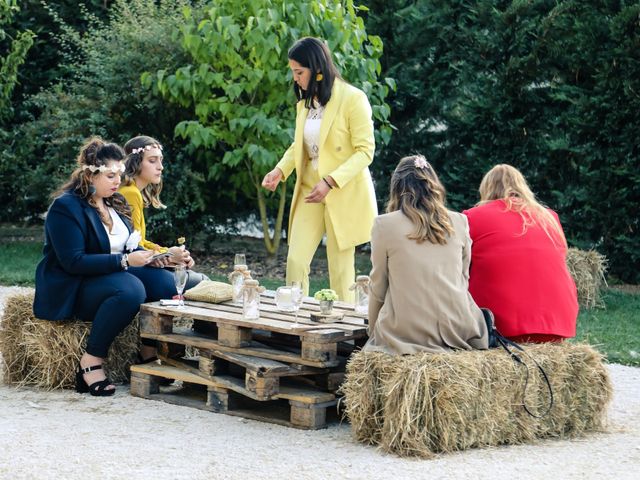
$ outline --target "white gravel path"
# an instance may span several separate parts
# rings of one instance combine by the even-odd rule
[[[308,432],[131,397],[124,386],[111,398],[96,398],[67,391],[45,392],[29,388],[17,389],[0,383],[0,479],[189,479],[385,479],[444,479],[457,478],[480,479],[637,479],[640,474],[640,369],[617,365],[609,365],[615,391],[610,413],[610,431],[570,441],[546,441],[531,445],[472,450],[431,460],[409,460],[383,454],[374,448],[355,443],[351,438],[348,424],[334,425],[325,430]],[[0,287],[0,315],[6,296],[20,290],[16,287]]]

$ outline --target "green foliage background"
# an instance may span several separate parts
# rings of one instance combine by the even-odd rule
[[[384,45],[378,78],[394,78],[398,89],[386,100],[391,106],[391,121],[396,129],[387,146],[379,140],[373,167],[381,208],[387,196],[388,178],[400,157],[417,151],[426,155],[441,175],[453,209],[467,208],[477,201],[477,187],[483,174],[496,163],[507,162],[521,169],[540,199],[560,213],[570,243],[581,248],[595,248],[609,257],[611,273],[626,282],[640,282],[640,208],[640,2],[626,0],[361,0],[370,10],[361,14],[368,35],[379,35]],[[164,199],[171,209],[152,216],[150,228],[169,239],[175,232],[208,231],[231,212],[242,215],[253,208],[251,193],[235,167],[229,154],[228,142],[206,142],[207,148],[172,137],[176,124],[194,119],[192,107],[170,103],[139,82],[142,72],[178,72],[185,66],[198,63],[182,43],[187,25],[181,11],[184,6],[193,7],[192,26],[207,18],[212,6],[226,4],[221,1],[138,0],[107,2],[96,0],[51,2],[57,20],[36,0],[25,0],[2,29],[8,36],[0,42],[0,57],[7,57],[11,40],[29,29],[36,34],[35,43],[17,72],[17,81],[0,127],[0,222],[37,221],[46,208],[48,194],[70,172],[81,139],[96,133],[120,142],[142,131],[164,141],[168,160]],[[252,154],[270,164],[280,153],[270,148],[259,154],[260,141]],[[313,13],[291,19],[288,28],[302,30]],[[337,28],[326,35],[331,46],[345,33]],[[293,115],[290,105],[283,105],[283,115]],[[277,75],[286,75],[286,59]]]
[[[637,1],[557,0],[476,1],[450,0],[369,0],[368,31],[380,35],[384,42],[383,71],[397,81],[398,89],[389,101],[392,106],[392,122],[399,132],[377,160],[378,199],[384,199],[389,175],[400,157],[416,151],[425,154],[435,167],[447,187],[452,208],[466,209],[477,201],[477,187],[484,173],[496,163],[509,163],[522,170],[539,198],[560,214],[570,243],[581,248],[595,248],[609,257],[611,273],[628,282],[640,282],[640,160],[640,5]]]

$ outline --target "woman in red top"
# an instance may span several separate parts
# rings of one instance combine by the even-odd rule
[[[480,201],[477,206],[463,212],[468,217],[472,242],[472,248],[469,290],[478,306],[489,309],[494,313],[497,330],[506,337],[519,342],[537,342],[556,341],[575,336],[578,308],[576,287],[566,265],[567,242],[556,213],[538,203],[522,174],[511,165],[502,164],[494,167],[484,177],[480,185]]]

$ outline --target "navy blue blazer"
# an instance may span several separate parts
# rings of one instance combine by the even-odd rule
[[[45,222],[45,242],[43,250],[44,257],[39,263],[36,270],[36,287],[34,305],[34,313],[37,318],[51,320],[59,320],[72,318],[78,290],[84,277],[108,274],[121,271],[121,262],[123,254],[111,254],[109,238],[96,210],[85,200],[72,192],[68,192],[55,199],[49,208]],[[121,218],[131,233],[131,224],[125,217]]]

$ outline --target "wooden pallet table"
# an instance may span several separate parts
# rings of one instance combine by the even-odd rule
[[[355,313],[352,305],[338,302],[336,309],[342,316],[341,321],[327,324],[312,321],[312,314],[319,311],[318,302],[306,297],[296,319],[294,313],[278,311],[272,292],[265,292],[261,297],[260,319],[250,321],[242,318],[242,307],[228,302],[217,304],[188,301],[183,309],[171,306],[162,306],[157,302],[142,305],[140,313],[140,336],[157,341],[160,364],[132,366],[131,391],[133,395],[300,428],[314,429],[326,426],[327,408],[336,404],[335,392],[344,378],[344,369],[348,355],[366,340],[366,317]],[[161,377],[177,380],[178,387],[160,388],[158,381]],[[193,320],[193,328],[178,327],[186,319]],[[185,350],[198,353],[195,357],[185,356]]]

